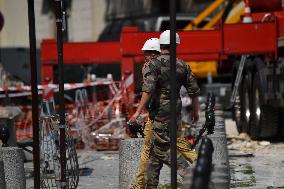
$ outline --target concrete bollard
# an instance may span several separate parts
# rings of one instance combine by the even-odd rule
[[[24,157],[22,149],[15,147],[6,147],[0,149],[0,153],[3,161],[4,172],[6,187],[6,189],[24,189],[26,188],[26,184],[24,166]]]
[[[137,169],[139,165],[140,159],[140,154],[142,146],[144,142],[144,138],[133,138],[129,139],[126,139],[120,142],[119,153],[119,188],[122,189],[128,189],[134,182],[136,177]]]

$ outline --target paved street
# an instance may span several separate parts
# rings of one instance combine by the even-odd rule
[[[80,175],[80,179],[78,189],[119,189],[119,157],[117,151],[106,151],[102,152],[86,151],[78,151],[79,157],[80,168],[85,171],[81,171],[85,176]],[[160,182],[162,186],[166,185],[170,183],[170,169],[165,166],[162,170],[161,179],[160,177]],[[31,178],[27,180],[27,188],[32,189],[33,184],[33,180]],[[27,167],[31,167],[31,163],[26,163],[25,165],[27,169]]]
[[[231,188],[242,189],[275,189],[284,188],[284,142],[275,142],[271,143],[266,141],[251,141],[247,136],[243,134],[239,135],[235,127],[235,123],[230,120],[226,120],[226,127],[228,139],[228,146],[230,159],[231,177]]]
[[[228,138],[228,146],[230,159],[231,177],[231,188],[240,189],[275,189],[284,188],[284,142],[278,142],[272,143],[265,141],[252,141],[244,134],[239,135],[235,127],[235,124],[228,118],[225,123],[226,125],[226,130]],[[99,152],[91,151],[84,151],[78,151],[80,167],[83,170],[81,175],[78,189],[115,189],[119,188],[119,157],[117,151],[103,151]],[[170,170],[168,167],[164,166],[160,181],[162,187],[170,183]],[[27,181],[27,188],[32,188],[32,180],[30,177]],[[31,163],[25,163],[26,168],[31,168]]]

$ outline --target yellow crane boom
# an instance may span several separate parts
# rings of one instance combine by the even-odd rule
[[[200,29],[208,30],[213,28],[220,20],[223,14],[225,5],[226,5],[227,1],[228,0],[216,0],[211,4],[204,10],[190,23],[183,29],[186,30],[191,30],[198,29],[198,25],[201,23],[211,15],[214,14],[208,23],[207,23]],[[218,76],[217,71],[217,62],[215,61],[194,61],[190,62],[187,62],[190,66],[193,72],[196,76],[197,77],[202,78],[206,77],[210,72],[213,77]],[[225,22],[225,23],[230,24],[239,22],[244,11],[244,2],[242,1],[238,1],[230,12]]]

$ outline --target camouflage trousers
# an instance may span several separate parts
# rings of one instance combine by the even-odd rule
[[[150,150],[152,142],[153,135],[152,130],[152,123],[148,118],[148,120],[145,125],[144,132],[145,137],[144,138],[144,145],[143,143],[140,159],[140,163],[139,165],[135,183],[132,189],[141,189],[145,188],[145,176],[146,168],[149,158]],[[185,173],[185,169],[190,165],[186,161],[193,162],[197,157],[196,153],[190,150],[189,149],[186,141],[184,137],[180,136],[177,140],[177,150],[178,148],[177,165],[178,169],[177,171],[179,175],[183,177]]]
[[[143,162],[143,169],[145,177],[146,188],[155,188],[159,185],[159,175],[161,170],[164,163],[170,167],[170,144],[169,127],[167,123],[157,122],[159,121],[153,121],[155,122],[150,122],[151,126],[151,133],[150,137],[151,143],[148,142],[148,157],[142,160],[142,156],[145,149],[143,147],[141,155],[141,160],[136,181],[136,186],[142,186],[139,183],[139,171],[141,171],[141,162]],[[181,170],[185,171],[183,170],[186,164],[185,159],[192,163],[194,161],[198,158],[196,152],[191,150],[181,131],[181,127],[178,127],[177,134],[177,145],[178,155],[177,159],[178,173],[183,174]],[[146,168],[146,173],[144,172]],[[144,186],[140,188],[145,188]],[[146,143],[146,138],[145,141]],[[145,147],[145,142],[144,145]]]

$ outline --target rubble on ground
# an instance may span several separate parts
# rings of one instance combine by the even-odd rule
[[[231,136],[227,138],[228,142],[228,149],[231,150],[239,150],[244,153],[253,153],[259,150],[270,146],[270,142],[268,141],[257,141],[251,140],[249,136],[245,133],[240,133],[239,135]]]

